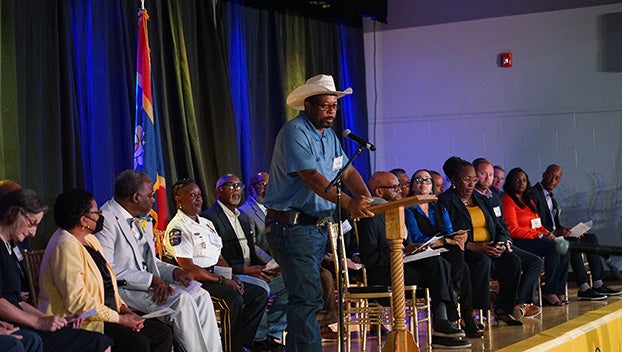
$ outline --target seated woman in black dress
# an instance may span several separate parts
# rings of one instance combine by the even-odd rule
[[[464,260],[464,245],[468,235],[464,233],[455,236],[443,238],[432,245],[433,248],[444,247],[449,251],[442,253],[443,258],[451,264],[451,273],[454,290],[459,293],[459,300],[461,310],[460,314],[465,325],[464,329],[467,337],[483,337],[484,327],[474,321],[472,305],[472,293],[470,271]],[[426,242],[435,235],[453,233],[454,231],[446,209],[439,210],[436,203],[421,203],[405,210],[405,219],[409,236],[412,243],[422,243]],[[410,181],[410,191],[409,196],[418,195],[428,195],[432,194],[433,181],[430,172],[426,170],[418,170],[413,175]]]
[[[101,230],[104,220],[91,193],[82,189],[74,189],[58,195],[54,208],[54,220],[59,227],[51,237],[42,260],[40,274],[41,290],[39,294],[39,309],[50,314],[64,315],[81,314],[96,309],[96,314],[87,318],[81,325],[82,329],[99,332],[114,339],[113,351],[128,351],[139,352],[156,351],[165,352],[169,351],[173,340],[170,327],[154,319],[143,319],[132,312],[119,296],[115,274],[103,255],[101,245],[93,234]]]
[[[446,161],[443,167],[446,175],[452,182],[452,187],[439,196],[438,204],[440,211],[447,210],[454,228],[468,230],[468,239],[465,245],[465,260],[470,269],[473,294],[473,308],[490,310],[490,279],[493,272],[498,280],[500,287],[497,305],[493,313],[497,319],[505,322],[509,325],[523,325],[510,314],[514,309],[521,272],[520,260],[507,245],[509,239],[494,216],[493,210],[489,202],[477,192],[473,192],[478,179],[473,165],[469,162],[456,157],[452,157]]]
[[[45,351],[74,351],[78,352],[87,351],[110,351],[113,340],[103,334],[70,327],[66,319],[55,315],[47,315],[22,300],[21,293],[22,289],[21,285],[23,274],[18,259],[19,252],[15,248],[16,242],[21,242],[28,237],[34,237],[37,227],[48,208],[43,201],[33,190],[21,189],[7,194],[0,199],[0,234],[3,244],[0,249],[0,319],[18,326],[23,330],[31,330],[41,336]]]

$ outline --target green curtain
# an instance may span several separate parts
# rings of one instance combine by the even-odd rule
[[[19,145],[18,141],[17,94],[15,51],[14,23],[15,17],[15,9],[11,0],[0,0],[0,179],[10,178],[16,180],[20,179]]]
[[[361,28],[342,28],[338,23],[306,18],[299,13],[252,8],[236,2],[212,0],[146,1],[148,12],[155,108],[160,123],[168,189],[178,178],[195,177],[205,193],[205,206],[214,202],[214,185],[217,178],[226,173],[235,173],[246,179],[254,171],[268,168],[275,136],[280,127],[296,113],[285,108],[285,95],[310,76],[322,72],[333,74],[340,88],[340,33],[345,30],[362,40]],[[134,132],[137,16],[139,1],[113,0],[83,1],[0,0],[2,32],[0,78],[2,110],[0,137],[1,177],[9,177],[39,192],[50,206],[59,192],[74,187],[83,187],[93,192],[99,204],[112,197],[114,179],[118,173],[133,166],[133,136]],[[237,44],[246,51],[243,58],[232,58],[231,28],[239,28],[244,42]],[[36,247],[42,247],[54,227],[51,214],[45,217]],[[234,59],[245,62],[245,85],[231,77]],[[243,99],[246,109],[233,112]],[[365,96],[364,89],[355,88],[359,96]],[[172,215],[174,203],[169,199]],[[362,57],[361,51],[351,55]]]
[[[152,26],[158,22],[158,43],[152,42],[152,57],[158,112],[162,117],[166,143],[165,163],[169,165],[167,176],[171,183],[181,178],[192,177],[198,181],[208,202],[214,199],[214,187],[216,179],[226,173],[240,173],[239,159],[229,84],[228,72],[221,29],[214,1],[186,1],[174,2],[157,2],[158,20],[152,20]]]

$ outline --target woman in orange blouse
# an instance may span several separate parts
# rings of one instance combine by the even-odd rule
[[[545,279],[545,284],[542,290],[543,294],[543,303],[556,306],[566,304],[565,289],[567,277],[569,255],[560,255],[555,249],[555,236],[543,227],[534,202],[531,197],[531,187],[528,176],[521,168],[514,168],[507,175],[504,187],[505,194],[502,199],[504,217],[509,229],[512,240],[517,246],[534,254],[544,257]]]

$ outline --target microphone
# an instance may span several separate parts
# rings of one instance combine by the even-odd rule
[[[563,255],[569,252],[575,253],[576,252],[581,252],[600,255],[606,257],[613,255],[622,255],[622,247],[606,246],[583,243],[576,241],[571,242],[564,239],[556,241],[556,251]]]
[[[365,148],[371,151],[375,151],[376,147],[372,144],[363,138],[354,134],[349,130],[351,129],[347,129],[343,131],[343,136],[351,139],[358,143]]]

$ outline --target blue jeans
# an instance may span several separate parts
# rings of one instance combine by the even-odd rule
[[[34,332],[24,329],[20,329],[13,335],[9,335],[4,335],[0,336],[0,351],[7,352],[43,352],[43,344],[41,338]],[[14,335],[20,335],[23,339],[17,339]]]
[[[317,312],[322,309],[323,305],[322,289],[320,275],[320,265],[325,249],[327,238],[327,226],[319,227],[312,225],[288,225],[278,221],[266,224],[266,237],[275,260],[279,263],[284,281],[288,291],[287,320],[288,324],[287,328],[286,351],[322,352],[322,343],[319,325],[316,316]]]
[[[513,239],[513,243],[520,248],[539,256],[544,257],[544,263],[545,283],[542,289],[542,294],[552,294],[561,295],[565,294],[565,290],[568,272],[569,254],[561,255],[556,251],[556,242],[544,239]]]

